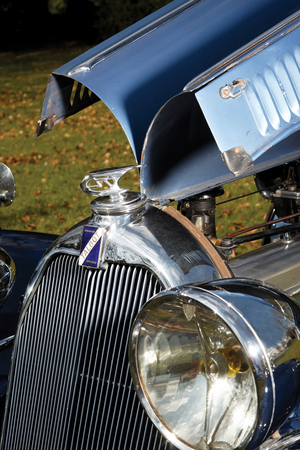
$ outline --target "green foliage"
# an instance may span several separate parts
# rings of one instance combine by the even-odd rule
[[[28,3],[21,0],[1,0],[0,9],[2,24],[0,28],[0,51],[12,50],[16,51],[41,48],[55,45],[60,46],[67,42],[82,42],[90,46],[102,41],[168,3],[171,0],[68,0],[32,0]]]
[[[66,12],[67,6],[67,0],[48,0],[48,9],[50,13],[51,14],[55,15],[56,14],[63,14]]]
[[[122,30],[169,3],[170,3],[170,0],[153,0],[149,1],[141,0],[91,0],[96,7],[96,14],[97,18],[93,26],[97,28],[99,34],[98,37],[100,41],[105,39],[113,35]]]
[[[13,171],[17,186],[17,193],[14,203],[8,208],[1,208],[0,227],[7,229],[35,230],[43,232],[62,233],[77,222],[90,215],[89,200],[79,189],[80,182],[89,171],[111,166],[135,164],[135,160],[122,130],[111,112],[100,102],[61,123],[50,133],[44,135],[37,139],[33,138],[39,117],[49,73],[55,68],[86,50],[85,48],[76,48],[76,50],[63,50],[59,52],[34,52],[16,56],[12,53],[0,54],[0,117],[1,121],[0,142],[0,161],[8,165]],[[129,179],[129,184],[138,189],[137,174]]]
[[[223,203],[216,207],[216,227],[218,239],[226,236],[226,235],[253,225],[259,224],[264,222],[267,212],[269,208],[270,202],[262,197],[259,193],[253,195],[249,195],[240,199],[227,202],[225,201],[249,194],[257,190],[253,177],[247,177],[247,178],[233,182],[223,186],[225,192],[223,196],[217,198],[215,203]],[[257,240],[246,244],[241,245],[235,252],[236,255],[258,248],[260,244]],[[262,230],[254,230],[253,233]]]
[[[1,208],[0,226],[5,229],[30,230],[60,234],[91,213],[89,205],[90,199],[78,189],[80,182],[89,171],[104,168],[135,164],[133,155],[124,133],[112,114],[103,103],[99,102],[61,123],[50,132],[37,139],[33,137],[40,114],[48,77],[50,72],[86,50],[83,46],[72,49],[56,51],[33,52],[20,55],[9,53],[0,54],[0,161],[8,165],[13,171],[17,186],[17,193],[14,203],[8,208]],[[258,193],[246,198],[217,206],[216,215],[217,234],[219,238],[234,231],[263,221],[268,205]],[[251,192],[256,189],[253,178],[249,178],[224,186],[225,194],[217,199],[217,203]],[[128,187],[139,190],[138,173],[127,174],[126,182]],[[257,242],[242,247],[238,252],[257,247]]]
[[[93,4],[95,13],[91,18],[91,27],[97,29],[97,39],[99,42],[104,40],[122,30],[169,3],[172,0],[152,0],[148,1],[142,0],[85,0]],[[48,0],[48,9],[51,14],[58,15],[68,14],[71,6],[73,2],[66,0]]]

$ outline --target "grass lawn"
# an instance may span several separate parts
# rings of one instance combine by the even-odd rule
[[[57,50],[48,50],[23,54],[4,53],[0,55],[0,161],[8,165],[14,173],[17,186],[17,193],[14,203],[8,208],[1,208],[0,226],[5,229],[33,230],[43,232],[60,234],[90,214],[89,200],[79,187],[80,182],[89,171],[104,168],[134,164],[135,160],[123,131],[110,111],[100,102],[86,109],[56,126],[53,131],[35,139],[34,134],[41,110],[46,86],[49,75],[52,71],[87,49],[82,47],[76,47]],[[218,237],[247,226],[262,222],[269,205],[258,193],[238,201],[226,203],[217,207],[216,218]],[[217,199],[217,203],[254,191],[256,187],[252,177],[224,186],[225,194]],[[139,189],[138,174],[128,175],[128,186]],[[258,246],[257,242],[243,246],[238,252]]]

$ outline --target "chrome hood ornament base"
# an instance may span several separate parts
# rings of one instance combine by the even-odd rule
[[[95,171],[89,173],[82,181],[80,185],[83,192],[89,195],[96,196],[98,197],[90,203],[91,209],[95,214],[106,215],[114,215],[130,213],[139,209],[145,205],[147,198],[145,194],[141,194],[137,192],[133,192],[129,189],[124,189],[119,186],[119,179],[130,170],[141,167],[140,165],[135,165]]]

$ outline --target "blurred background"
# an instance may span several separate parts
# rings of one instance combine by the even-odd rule
[[[23,0],[0,0],[0,51],[22,51],[30,49],[39,49],[49,46],[79,43],[89,45],[95,45],[168,3],[171,0],[31,0],[27,2]]]

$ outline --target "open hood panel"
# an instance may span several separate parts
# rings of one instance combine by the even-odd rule
[[[142,156],[143,167],[142,174],[142,185],[144,190],[151,198],[163,201],[182,198],[234,180],[238,177],[244,177],[300,157],[299,137],[300,119],[300,14],[296,13],[228,58],[190,82],[179,95],[170,100],[157,114],[148,131]]]
[[[141,172],[142,189],[153,199],[165,200],[171,198],[180,198],[232,180],[239,176],[250,174],[298,157],[297,141],[298,117],[294,105],[288,105],[289,119],[284,109],[278,111],[277,125],[276,120],[269,116],[257,124],[258,113],[253,113],[254,104],[260,101],[256,95],[250,107],[246,95],[259,75],[265,83],[263,72],[270,58],[272,64],[287,53],[296,51],[299,33],[286,33],[283,37],[277,32],[277,39],[288,41],[281,54],[275,41],[269,49],[264,38],[270,35],[268,30],[275,27],[271,34],[275,35],[279,23],[296,13],[299,6],[295,0],[287,0],[283,9],[281,0],[246,0],[237,3],[230,0],[177,0],[106,41],[53,72],[49,80],[43,108],[36,135],[49,131],[62,120],[100,99],[105,102],[119,121],[127,136],[138,162],[146,165]],[[239,79],[246,80],[246,89],[236,96],[237,87],[233,86],[234,95],[225,99],[220,97],[219,90]],[[262,51],[264,57],[258,58],[249,55],[254,48],[258,55]],[[283,138],[288,140],[284,153],[280,146]],[[272,146],[272,151],[261,154],[265,146]],[[245,53],[249,60],[242,60]],[[249,131],[248,138],[243,135]],[[234,157],[230,158],[229,149]]]

